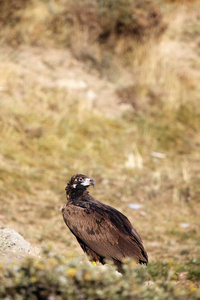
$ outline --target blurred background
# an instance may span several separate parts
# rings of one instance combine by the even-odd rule
[[[199,1],[133,0],[95,0],[89,1],[71,0],[0,0],[0,196],[0,226],[13,228],[33,245],[41,248],[49,243],[55,247],[57,252],[65,254],[73,249],[73,256],[83,256],[82,250],[63,222],[60,208],[66,201],[64,189],[71,176],[77,173],[83,173],[95,180],[96,186],[90,189],[90,193],[97,199],[118,209],[128,217],[143,239],[152,267],[159,263],[173,261],[191,275],[196,287],[199,285],[200,245],[200,66],[200,18]]]

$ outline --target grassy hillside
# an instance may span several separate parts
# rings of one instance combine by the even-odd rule
[[[0,16],[1,31],[0,68],[0,162],[0,190],[1,196],[0,225],[15,228],[30,242],[40,248],[53,245],[53,252],[67,254],[72,258],[83,255],[77,243],[65,226],[59,209],[65,201],[65,186],[72,175],[79,172],[88,175],[96,181],[95,189],[90,188],[90,193],[99,200],[116,207],[126,214],[141,235],[149,255],[150,264],[149,271],[152,277],[157,280],[167,265],[172,263],[174,270],[178,270],[174,279],[181,285],[199,287],[199,274],[196,268],[199,262],[200,240],[199,214],[200,208],[200,115],[199,100],[200,94],[199,23],[198,2],[173,3],[169,2],[152,2],[142,1],[140,6],[137,1],[128,1],[128,6],[124,6],[124,1],[118,1],[110,6],[103,5],[103,1],[94,1],[91,7],[81,1],[47,1],[32,0],[8,6],[7,2],[2,1],[3,9]],[[130,209],[130,203],[140,204],[141,208],[137,210]],[[185,280],[179,280],[177,273],[187,272]],[[89,17],[90,22],[85,21]]]

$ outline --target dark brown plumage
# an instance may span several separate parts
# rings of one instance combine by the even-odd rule
[[[130,257],[135,259],[137,263],[148,263],[148,257],[143,245],[141,238],[137,232],[132,226],[129,220],[122,213],[115,209],[98,201],[91,196],[87,190],[90,185],[94,185],[94,181],[82,174],[75,174],[71,179],[65,189],[68,201],[63,205],[62,210],[63,217],[66,224],[70,230],[76,237],[84,252],[86,252],[90,259],[97,262],[105,263],[105,259],[112,259],[118,268],[119,271],[122,271],[122,262],[125,257]]]

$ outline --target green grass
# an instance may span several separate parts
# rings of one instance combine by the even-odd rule
[[[185,280],[188,279],[199,282],[200,278],[199,266],[200,262],[199,258],[195,258],[191,260],[183,263],[178,263],[175,261],[163,262],[159,261],[150,263],[148,266],[148,272],[152,277],[155,280],[159,280],[163,279],[166,280],[168,279],[169,271],[172,270],[173,272],[173,278],[176,279],[178,278],[178,274],[183,272],[187,272],[186,275]]]

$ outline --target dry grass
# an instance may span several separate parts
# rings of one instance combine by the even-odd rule
[[[0,219],[2,225],[12,227],[19,231],[27,240],[40,247],[51,242],[56,246],[56,251],[63,253],[73,250],[72,256],[82,253],[76,242],[64,225],[59,208],[65,201],[64,187],[67,181],[75,173],[82,172],[96,180],[96,187],[89,192],[99,200],[114,206],[126,214],[141,234],[148,252],[150,261],[167,261],[172,258],[179,263],[188,261],[199,256],[200,246],[199,210],[200,206],[199,134],[200,126],[199,91],[200,61],[198,55],[198,13],[194,2],[190,7],[182,5],[180,10],[166,11],[166,18],[169,25],[161,40],[155,44],[154,39],[149,39],[144,45],[134,41],[135,48],[124,56],[124,60],[119,60],[119,56],[112,57],[112,66],[109,71],[101,65],[101,69],[114,81],[108,83],[106,79],[99,79],[95,71],[90,75],[84,70],[89,66],[78,64],[65,50],[51,49],[48,41],[45,47],[22,47],[14,50],[5,45],[1,50],[0,85],[1,100],[0,123],[0,184],[1,198]],[[22,39],[25,43],[40,44],[38,34],[43,27],[37,27],[35,21],[45,16],[41,12],[41,7],[45,4],[36,2],[33,17],[28,9],[23,17],[35,20],[26,28],[19,28]],[[120,101],[130,105],[128,110],[122,111],[114,91],[118,91]],[[130,210],[129,203],[138,203],[143,206],[140,210]],[[90,50],[92,55],[100,53],[99,46],[95,43]],[[30,30],[32,42],[24,41],[27,37],[22,31]],[[117,47],[124,49],[125,42],[122,38]],[[96,95],[94,99],[86,96],[90,90]],[[80,51],[80,45],[73,43],[74,50]],[[74,38],[80,37],[79,31]],[[79,82],[80,88],[74,86]]]

